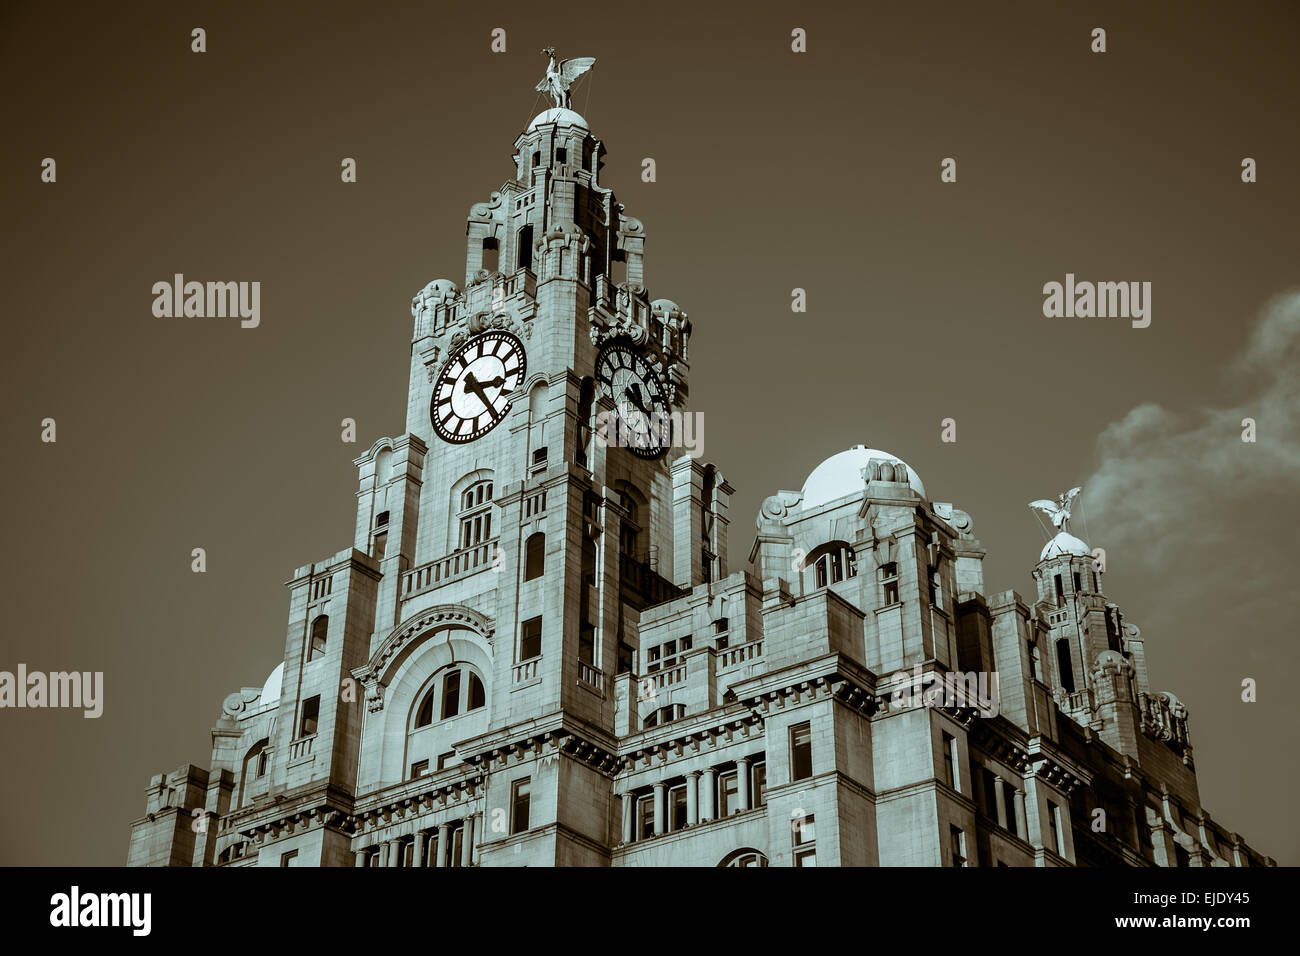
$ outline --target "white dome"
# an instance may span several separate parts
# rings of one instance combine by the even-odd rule
[[[863,493],[866,485],[861,472],[872,459],[886,459],[907,469],[909,486],[923,498],[927,495],[918,474],[903,461],[890,453],[858,445],[853,448],[830,457],[817,466],[808,477],[803,486],[802,510],[810,510],[831,501],[851,495]]]
[[[564,108],[550,108],[539,114],[529,123],[528,130],[530,131],[541,125],[550,124],[579,126],[584,129],[589,129],[587,122],[581,115],[570,109]]]
[[[260,706],[264,706],[280,698],[282,689],[283,661],[271,673],[264,684],[258,702]]]
[[[1046,560],[1064,555],[1083,556],[1088,557],[1092,556],[1091,550],[1085,542],[1068,532],[1061,531],[1045,545],[1040,554],[1040,560]]]

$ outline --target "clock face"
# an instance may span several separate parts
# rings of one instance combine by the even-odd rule
[[[473,441],[483,436],[503,420],[511,407],[513,394],[523,381],[526,371],[526,357],[523,345],[515,335],[499,330],[490,330],[471,339],[453,353],[435,381],[431,403],[431,421],[434,431],[446,442],[459,444]]]
[[[611,398],[616,406],[618,418],[618,434],[608,436],[608,443],[628,448],[639,457],[651,459],[661,456],[669,447],[671,440],[670,409],[663,386],[644,356],[629,346],[615,343],[603,349],[597,359],[595,375],[599,395]]]

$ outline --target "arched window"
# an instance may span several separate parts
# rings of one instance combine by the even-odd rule
[[[313,622],[311,626],[307,659],[309,662],[325,654],[327,643],[328,617],[320,614]]]
[[[467,667],[455,666],[442,672],[439,679],[435,680],[422,698],[415,712],[412,729],[417,730],[432,724],[437,720],[445,720],[480,709],[486,705],[485,685],[477,673]]]
[[[718,867],[767,867],[769,862],[766,856],[758,850],[750,848],[743,848],[731,852],[720,861]]]
[[[545,535],[541,532],[536,532],[527,538],[525,548],[525,581],[530,581],[542,576],[545,570],[544,566],[545,560]]]
[[[528,224],[518,231],[518,269],[531,268],[533,251],[533,224]]]
[[[842,541],[834,541],[820,546],[812,551],[805,560],[806,577],[809,577],[809,589],[817,589],[839,582],[857,575],[855,552],[847,543]]]
[[[458,548],[463,549],[475,546],[491,538],[491,507],[493,488],[491,480],[482,480],[471,485],[461,493],[458,511],[459,531]]]

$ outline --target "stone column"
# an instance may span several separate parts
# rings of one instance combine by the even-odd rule
[[[686,790],[687,804],[687,826],[693,826],[699,822],[699,785],[700,771],[691,771],[687,776],[687,786]]]
[[[999,826],[1005,829],[1007,826],[1007,810],[1002,778],[999,776],[995,776],[993,786],[997,820]]]
[[[1019,788],[1014,789],[1014,806],[1018,829],[1018,834],[1022,839],[1029,840],[1029,836],[1025,803],[1025,792]]]
[[[449,865],[448,854],[450,827],[449,823],[442,823],[438,827],[437,843],[435,849],[435,867],[443,867]]]
[[[360,867],[365,867],[367,862],[367,849],[363,848],[355,851],[355,866]]]
[[[699,795],[699,812],[700,822],[704,822],[714,818],[715,792],[715,769],[711,767],[704,770],[701,777],[701,787]]]
[[[742,757],[737,760],[737,791],[738,811],[742,812],[750,809],[749,757]]]
[[[402,846],[402,841],[399,839],[393,839],[389,841],[389,848],[388,865],[395,868],[401,866]]]
[[[389,864],[390,842],[386,841],[379,844],[379,853],[380,857],[378,867],[387,867]]]
[[[633,842],[635,830],[635,801],[631,792],[624,792],[622,796],[622,842],[626,844]]]
[[[654,808],[654,832],[656,836],[666,832],[665,819],[665,784],[661,782],[656,782],[653,790]]]
[[[412,865],[415,867],[422,867],[426,864],[423,863],[428,836],[427,832],[423,830],[418,830],[415,836],[415,847],[413,853]]]
[[[472,864],[474,825],[474,817],[472,814],[465,818],[463,828],[462,856],[461,867],[470,867]]]

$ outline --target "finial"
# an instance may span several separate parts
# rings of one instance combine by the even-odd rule
[[[1072,504],[1081,491],[1081,487],[1075,487],[1066,493],[1059,494],[1056,502],[1049,499],[1040,499],[1029,503],[1029,508],[1041,511],[1050,518],[1054,526],[1064,532],[1068,530],[1068,521],[1071,516]]]
[[[556,108],[569,108],[569,91],[574,81],[594,65],[595,58],[583,57],[561,60],[557,66],[554,48],[548,47],[540,51],[550,59],[545,77],[535,86],[538,92],[548,93],[552,97]]]

